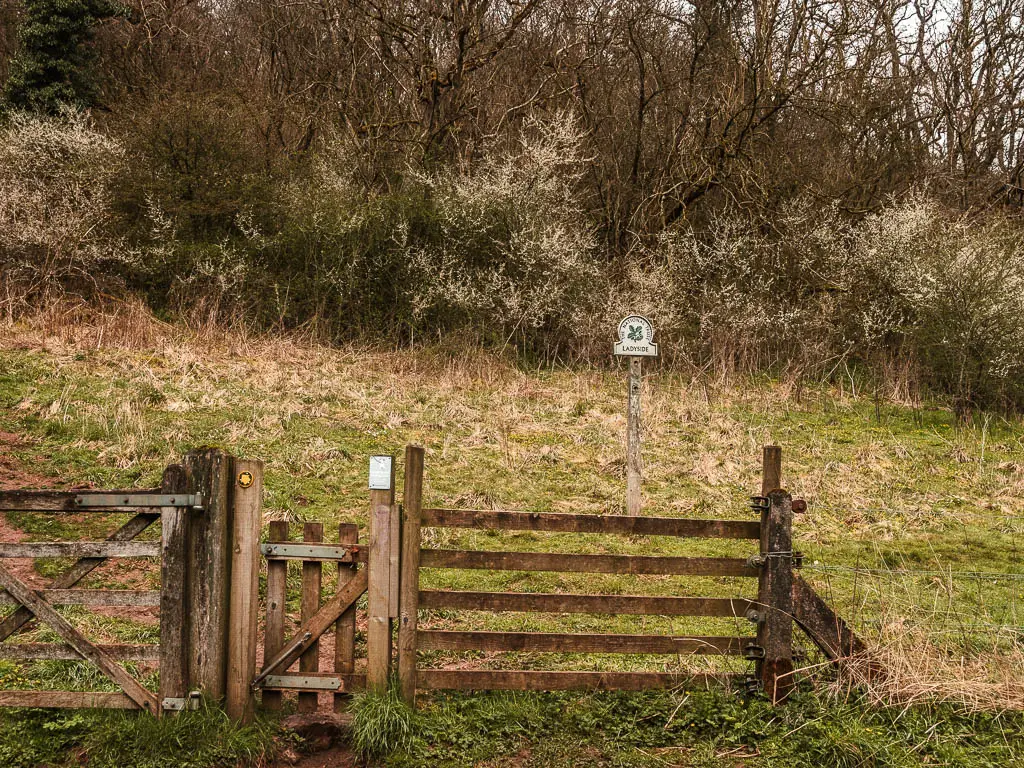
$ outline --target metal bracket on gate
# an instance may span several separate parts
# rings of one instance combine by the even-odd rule
[[[269,675],[263,680],[262,687],[272,689],[292,689],[314,691],[343,691],[343,685],[340,677],[328,676],[321,677],[317,676],[289,675]]]
[[[768,497],[762,496],[751,496],[749,505],[752,510],[756,512],[761,513],[768,511],[770,508],[770,501]]]
[[[746,559],[746,567],[751,568],[759,568],[763,567],[766,561],[765,555],[761,554],[755,554]]]
[[[762,683],[757,677],[746,677],[743,682],[743,684],[745,691],[748,695],[755,695],[761,692],[762,688]]]
[[[268,559],[294,559],[332,561],[343,563],[355,563],[360,551],[359,545],[351,544],[317,544],[295,543],[272,543],[260,544],[261,553]]]
[[[743,653],[744,659],[751,661],[762,660],[766,657],[765,649],[761,646],[750,644],[744,647]]]
[[[110,493],[81,494],[74,498],[75,507],[86,508],[159,507],[189,508],[200,511],[204,509],[204,499],[202,494],[174,494],[128,493],[120,494]]]
[[[193,691],[186,697],[165,697],[162,701],[162,710],[167,711],[198,710],[201,700],[201,693],[198,691]]]

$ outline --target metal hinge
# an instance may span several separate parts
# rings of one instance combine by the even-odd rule
[[[802,552],[798,551],[794,551],[792,557],[792,568],[801,568],[803,565],[804,556]]]
[[[165,697],[162,701],[162,709],[166,711],[198,710],[201,699],[201,693],[198,691],[193,691],[186,697]]]
[[[749,505],[751,509],[759,513],[767,512],[770,508],[770,501],[768,497],[762,496],[751,496]]]
[[[341,677],[326,676],[322,677],[316,676],[290,675],[269,675],[262,681],[262,687],[272,689],[293,689],[317,691],[340,691],[343,687]]]
[[[204,510],[204,500],[202,494],[160,494],[144,493],[112,494],[98,493],[75,496],[74,502],[75,506],[85,508],[157,507],[190,508],[196,510]]]
[[[762,689],[762,682],[756,677],[749,676],[744,678],[743,685],[745,692],[749,695],[756,695],[760,693]]]
[[[360,550],[359,545],[345,544],[266,543],[260,545],[260,549],[263,556],[269,559],[302,559],[327,560],[345,563],[352,563]]]
[[[755,661],[756,660],[761,660],[765,658],[765,649],[761,646],[753,644],[747,644],[743,650],[743,657],[747,660]]]
[[[755,554],[746,559],[746,567],[751,568],[760,568],[764,566],[766,559],[764,555],[760,554]]]
[[[760,624],[764,622],[765,618],[764,614],[757,610],[753,609],[749,609],[745,614],[745,618],[752,623],[756,624]]]

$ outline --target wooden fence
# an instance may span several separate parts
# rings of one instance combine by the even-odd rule
[[[406,453],[406,490],[402,520],[402,579],[399,637],[399,676],[404,698],[412,704],[417,689],[505,689],[524,690],[613,689],[634,690],[727,681],[738,675],[724,674],[684,675],[660,672],[425,669],[418,667],[418,650],[509,652],[704,655],[741,655],[757,664],[763,689],[774,702],[785,697],[792,686],[791,526],[793,501],[787,492],[773,488],[755,499],[761,521],[690,519],[421,508],[423,449],[412,447]],[[428,568],[753,578],[759,580],[758,599],[664,596],[419,590],[419,570]],[[760,551],[751,551],[751,557],[694,557],[447,550],[421,548],[421,529],[427,527],[750,540],[760,541]],[[721,617],[749,618],[757,628],[756,636],[689,636],[429,630],[418,627],[420,609]],[[765,485],[770,486],[779,475],[774,466],[781,456],[775,449],[765,452]]]
[[[142,709],[157,715],[186,707],[196,691],[224,701],[229,715],[243,721],[251,718],[258,690],[267,709],[281,708],[283,691],[296,691],[299,711],[315,711],[322,698],[341,710],[351,691],[386,687],[396,663],[403,697],[413,703],[417,690],[448,689],[640,689],[688,684],[706,685],[735,677],[731,673],[691,675],[651,672],[421,668],[419,651],[454,651],[741,656],[755,664],[755,682],[773,702],[783,701],[793,687],[793,626],[801,627],[829,659],[839,660],[866,650],[850,630],[794,571],[800,560],[792,545],[793,500],[781,486],[780,449],[765,448],[761,494],[751,498],[760,520],[720,520],[423,508],[424,452],[419,446],[406,447],[402,506],[396,504],[394,488],[369,492],[369,541],[361,545],[356,525],[339,525],[336,544],[325,542],[321,523],[305,523],[301,541],[291,540],[288,522],[271,522],[267,540],[261,544],[263,465],[211,449],[190,452],[182,464],[166,468],[160,488],[108,491],[0,491],[0,510],[37,514],[127,513],[132,516],[102,542],[0,542],[0,603],[19,606],[0,622],[0,659],[87,659],[122,688],[120,693],[57,691],[0,691],[0,706],[112,707]],[[431,568],[722,577],[757,580],[757,597],[715,597],[420,590],[420,570]],[[422,547],[422,528],[479,529],[751,541],[749,557],[691,557],[435,549]],[[451,631],[419,627],[420,612],[434,610],[740,618],[750,622],[752,634],[694,636],[544,632]],[[91,641],[53,608],[57,605],[152,607],[159,610],[160,645],[105,645]],[[159,559],[160,590],[100,590],[79,588],[80,581],[111,557]],[[35,588],[2,564],[3,558],[74,557],[76,561],[43,589]],[[301,562],[300,612],[294,630],[287,636],[288,562]],[[160,690],[156,696],[119,665],[127,660],[159,666]],[[17,643],[15,634],[35,620],[46,624],[61,637],[62,644]],[[267,563],[263,664],[257,666],[260,571]],[[356,656],[356,604],[367,593],[365,663]],[[325,660],[321,640],[333,629],[334,657]],[[324,598],[324,577],[336,580],[332,597]],[[144,534],[159,519],[160,540]],[[393,648],[397,620],[397,659]]]

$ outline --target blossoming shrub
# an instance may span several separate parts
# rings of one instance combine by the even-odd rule
[[[19,303],[46,298],[56,289],[70,287],[90,291],[111,283],[139,260],[139,255],[114,233],[110,183],[125,160],[123,149],[116,141],[93,130],[81,115],[70,113],[59,118],[30,117],[16,112],[0,125],[0,275],[3,288],[0,298],[9,313]]]

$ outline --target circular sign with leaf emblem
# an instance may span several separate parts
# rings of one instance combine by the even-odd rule
[[[614,354],[625,356],[658,356],[657,346],[653,341],[653,326],[647,318],[639,315],[631,315],[623,319],[618,326],[619,341],[614,344]]]

